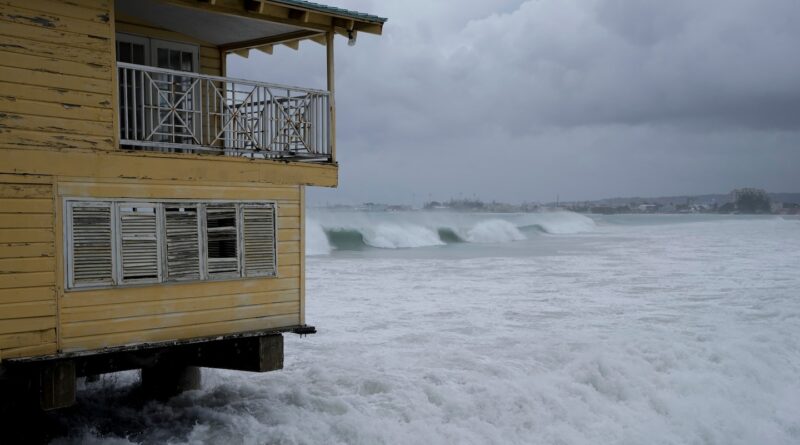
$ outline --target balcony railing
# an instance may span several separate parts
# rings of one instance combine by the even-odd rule
[[[125,148],[167,152],[207,153],[264,159],[290,159],[323,162],[331,161],[331,112],[328,92],[252,81],[205,75],[118,62],[120,145]]]

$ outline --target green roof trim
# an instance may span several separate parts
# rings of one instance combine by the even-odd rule
[[[271,0],[275,3],[291,6],[299,7],[320,12],[342,16],[356,20],[384,24],[388,19],[377,16],[345,9],[316,3],[304,0]]]

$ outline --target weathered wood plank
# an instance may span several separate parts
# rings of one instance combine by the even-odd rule
[[[27,85],[23,83],[13,83],[0,81],[0,96],[8,98],[22,99],[39,102],[47,102],[59,104],[68,104],[99,108],[111,108],[112,104],[111,99],[111,93],[105,94],[91,93],[60,88],[34,85]],[[13,79],[20,82],[24,82],[28,79]],[[22,113],[17,110],[16,113]]]
[[[36,55],[16,53],[5,51],[0,51],[0,64],[9,67],[21,68],[35,71],[46,72],[59,75],[78,76],[111,81],[111,66],[107,65],[100,65],[84,62],[74,62]]]
[[[299,297],[297,290],[280,291],[214,296],[188,299],[170,300],[151,302],[140,302],[120,304],[108,304],[93,306],[73,307],[63,308],[59,320],[63,323],[91,321],[133,317],[152,316],[173,313],[180,313],[258,305],[298,301]]]
[[[19,357],[31,357],[54,354],[57,350],[57,344],[55,342],[38,345],[18,348],[3,349],[1,354],[4,359]]]
[[[71,91],[85,92],[107,94],[110,100],[112,89],[112,85],[111,80],[98,79],[66,75],[41,71],[38,71],[15,67],[4,66],[0,63],[0,79],[14,79],[17,83],[54,88],[58,88]]]
[[[300,208],[299,204],[289,203],[283,203],[278,206],[278,213],[281,217],[285,216],[296,217],[300,216]]]
[[[220,186],[207,186],[183,183],[179,185],[175,183],[165,184],[144,184],[140,182],[120,183],[98,182],[61,182],[58,191],[59,195],[79,197],[85,196],[103,198],[126,197],[146,199],[195,199],[199,200],[220,199],[245,200],[286,200],[295,201],[299,200],[299,189],[295,186],[242,187]]]
[[[0,229],[13,228],[51,228],[53,225],[53,216],[46,214],[22,214],[0,213]]]
[[[53,203],[52,199],[14,199],[0,198],[0,213],[41,213],[52,214],[53,210]]]
[[[14,319],[4,320],[0,320],[0,334],[5,334],[36,331],[50,329],[56,327],[56,320],[54,316],[49,316],[45,317],[38,317]],[[5,352],[3,357],[6,357]]]
[[[279,316],[245,319],[189,326],[185,326],[115,334],[107,334],[96,336],[62,339],[62,348],[67,352],[98,349],[108,347],[136,343],[165,341],[218,335],[235,332],[244,332],[293,326],[299,324],[299,315],[293,314]]]
[[[8,0],[1,0],[0,5],[20,6],[25,9],[35,11],[53,14],[62,17],[68,17],[103,24],[109,24],[109,5],[107,1],[86,1],[66,0],[62,1],[56,0],[25,0],[21,6],[19,2]]]
[[[31,273],[24,273],[6,274],[0,275],[0,289],[18,288],[33,287],[50,286],[54,285],[55,275],[53,272],[33,272]]]
[[[72,34],[99,36],[105,37],[111,35],[111,24],[107,21],[103,23],[73,18],[62,15],[20,8],[16,2],[14,5],[4,4],[0,4],[0,20],[13,23],[60,31],[69,33],[64,37],[68,42]]]
[[[186,298],[200,298],[204,297],[277,291],[299,289],[299,282],[298,278],[262,278],[258,279],[241,279],[225,281],[214,281],[183,283],[168,283],[144,287],[126,287],[109,289],[75,290],[65,292],[62,301],[62,308],[99,305],[113,303],[118,304],[138,302],[175,300]]]
[[[51,43],[60,44],[66,47],[72,47],[81,48],[108,54],[112,46],[114,41],[111,37],[110,33],[102,36],[93,36],[86,34],[80,34],[32,25],[8,22],[2,21],[0,25],[2,29],[2,34],[30,40]]]
[[[190,312],[163,314],[157,317],[150,316],[103,320],[74,323],[62,323],[61,334],[64,339],[78,337],[113,334],[127,332],[170,328],[182,326],[191,326],[244,319],[295,314],[299,313],[299,301],[295,302],[279,303]]]
[[[300,252],[300,244],[299,240],[296,241],[279,242],[278,247],[278,251],[279,255],[285,254],[298,253]]]
[[[42,345],[43,344],[56,342],[55,329],[47,329],[47,330],[19,333],[8,334],[0,335],[0,349],[20,348],[21,347]]]
[[[34,317],[47,317],[56,315],[56,303],[54,299],[47,301],[24,302],[18,303],[0,304],[0,320],[20,319]]]
[[[14,98],[3,95],[0,99],[0,116],[5,117],[4,125],[14,120],[12,116],[21,114],[62,118],[63,122],[57,127],[77,129],[85,128],[89,131],[93,128],[90,124],[94,121],[101,121],[110,126],[113,116],[113,111],[109,108],[98,108],[68,103],[42,102],[31,100]]]
[[[300,229],[280,229],[279,227],[278,234],[278,242],[293,241],[300,241]]]
[[[54,287],[33,287],[30,288],[0,289],[0,303],[4,304],[9,303],[16,303],[49,300],[55,301],[56,295]]]
[[[0,258],[23,258],[47,256],[53,256],[55,251],[53,243],[0,243]]]
[[[0,128],[18,129],[22,130],[53,133],[60,133],[82,135],[113,137],[114,133],[113,123],[111,121],[105,122],[97,120],[81,120],[65,119],[61,117],[41,116],[9,113],[0,110]],[[4,101],[0,100],[0,107],[1,109]]]
[[[0,274],[32,272],[38,272],[55,271],[55,260],[51,257],[35,257],[33,258],[8,258],[0,259]]]
[[[300,265],[285,265],[279,264],[278,273],[278,277],[283,278],[291,278],[300,277]]]
[[[114,141],[112,137],[93,136],[85,135],[71,135],[55,133],[38,132],[5,128],[0,128],[0,148],[33,148],[38,147],[52,149],[76,149],[109,151],[114,149]]]
[[[204,46],[199,46],[199,53],[200,57],[220,60],[220,53],[218,47]]]
[[[296,253],[284,253],[278,255],[278,264],[282,266],[296,265],[300,265],[300,255]]]
[[[45,229],[37,228],[16,228],[12,229],[3,229],[0,233],[0,243],[48,243],[54,241],[53,231],[49,228]]]
[[[284,216],[281,212],[278,219],[277,226],[282,229],[300,229],[300,221],[299,217]]]
[[[42,184],[0,183],[0,198],[50,198],[52,195],[52,186]]]
[[[0,44],[0,50],[10,52],[24,54],[28,54],[55,59],[80,63],[86,63],[100,66],[113,67],[112,60],[107,51],[102,52],[83,48],[67,46],[62,44],[47,42],[41,42],[25,38],[21,38],[13,35],[4,35],[5,27],[0,26],[0,36],[3,40]]]
[[[76,177],[111,178],[190,181],[197,184],[230,182],[235,183],[256,183],[260,186],[273,185],[293,185],[302,184],[334,187],[337,183],[338,167],[333,165],[275,162],[264,160],[250,160],[233,157],[218,157],[182,154],[166,154],[115,150],[101,154],[95,152],[10,149],[0,150],[0,173],[25,173]]]

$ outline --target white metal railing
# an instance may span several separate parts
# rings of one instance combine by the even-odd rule
[[[331,161],[331,115],[329,93],[325,91],[178,71],[118,62],[120,144],[124,147],[169,152],[205,152],[265,159],[291,158],[315,161]]]

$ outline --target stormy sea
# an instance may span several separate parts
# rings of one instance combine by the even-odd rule
[[[512,214],[473,214],[429,212],[309,211],[307,223],[307,320],[319,333],[303,337],[287,334],[285,370],[260,375],[204,369],[204,387],[161,403],[137,399],[138,373],[108,374],[93,382],[80,382],[79,405],[49,419],[57,431],[53,443],[292,444],[800,444],[800,219],[775,216],[665,215],[586,216],[567,212]]]

